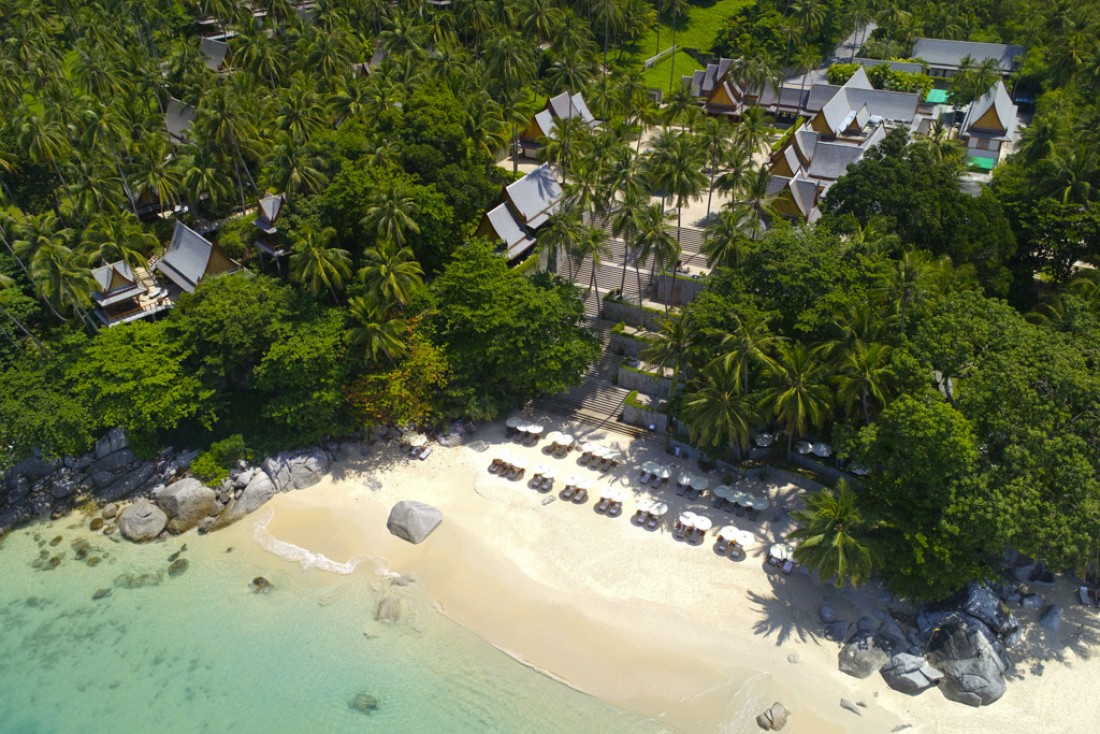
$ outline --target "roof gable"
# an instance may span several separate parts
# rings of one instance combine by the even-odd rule
[[[220,70],[225,63],[229,50],[229,45],[222,41],[209,38],[201,38],[199,51],[203,56],[205,65],[210,69],[214,71]]]
[[[967,132],[976,131],[990,132],[1002,135],[1006,134],[1013,128],[1017,110],[1016,106],[1012,101],[1002,81],[998,80],[982,97],[971,105],[963,121],[963,130]]]
[[[505,187],[505,194],[522,221],[520,222],[532,229],[537,229],[559,207],[562,196],[562,189],[548,164],[544,163],[521,179]]]
[[[163,257],[156,263],[156,268],[184,291],[191,293],[203,277],[228,272],[236,268],[236,264],[214,244],[196,232],[177,220],[171,241]]]

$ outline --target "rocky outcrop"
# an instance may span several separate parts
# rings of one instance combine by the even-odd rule
[[[869,677],[887,662],[888,656],[876,642],[874,636],[867,632],[859,632],[841,648],[838,657],[838,664],[840,671],[857,678],[864,679]]]
[[[129,441],[124,430],[116,427],[110,430],[96,442],[94,449],[94,456],[95,460],[102,460],[108,456],[122,451],[129,448]]]
[[[944,675],[940,687],[946,697],[950,700],[973,706],[987,705],[996,701],[1004,694],[1006,685],[1003,677],[1007,664],[989,638],[989,631],[980,626],[960,620],[946,622],[932,637],[928,647],[927,660]]]
[[[317,446],[301,450],[282,453],[264,460],[262,464],[263,469],[271,479],[277,492],[283,492],[305,488],[316,484],[329,469],[331,460],[327,452]]]
[[[375,617],[376,621],[391,623],[398,621],[401,615],[401,602],[397,597],[387,596],[381,599],[377,607]]]
[[[262,470],[257,469],[244,472],[237,477],[235,496],[230,500],[213,525],[213,529],[221,528],[233,523],[259,508],[273,497],[276,492],[274,484],[269,476]],[[240,485],[239,480],[245,481],[244,486]]]
[[[142,499],[123,509],[118,516],[119,530],[124,537],[135,542],[143,542],[155,539],[166,527],[168,518],[164,511],[151,502]]]
[[[780,702],[776,702],[765,711],[756,717],[756,722],[762,729],[770,731],[778,731],[784,728],[790,714],[789,710]]]
[[[910,694],[917,694],[937,684],[943,678],[943,674],[929,664],[924,657],[907,653],[899,653],[890,658],[888,662],[881,667],[881,675],[889,686],[895,690]]]
[[[194,478],[188,477],[175,482],[157,491],[154,495],[156,503],[169,517],[167,528],[174,533],[182,533],[194,527],[209,514],[211,506],[215,501],[215,492]]]
[[[397,503],[391,510],[387,523],[387,527],[391,533],[414,544],[418,544],[424,541],[438,526],[442,521],[442,514],[438,509],[424,503],[406,500]]]
[[[962,611],[980,621],[993,632],[999,635],[1007,635],[1018,627],[1018,623],[1008,609],[1000,599],[998,594],[985,584],[972,583],[967,586],[965,600],[962,605]]]

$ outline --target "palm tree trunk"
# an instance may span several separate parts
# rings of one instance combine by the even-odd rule
[[[50,352],[35,335],[29,331],[27,327],[15,316],[3,306],[0,304],[0,311],[26,336],[31,339],[40,350],[48,354]]]
[[[866,425],[870,425],[869,411],[866,386],[861,388],[861,403]]]

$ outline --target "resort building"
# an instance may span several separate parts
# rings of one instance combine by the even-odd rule
[[[165,115],[165,127],[170,143],[181,144],[188,142],[186,135],[194,119],[196,112],[195,108],[175,98],[169,98]]]
[[[280,235],[276,224],[285,202],[285,196],[281,194],[269,194],[259,200],[257,216],[253,223],[259,231],[255,244],[261,255],[265,255],[275,260],[277,268],[281,268],[279,259],[289,254],[289,250]]]
[[[1002,81],[998,80],[996,84],[979,99],[970,105],[964,117],[959,134],[960,140],[965,143],[970,164],[974,167],[988,170],[993,168],[999,161],[1006,144],[1014,138],[1016,130],[1017,107],[1012,101]]]
[[[193,293],[199,282],[204,278],[235,271],[241,266],[226,255],[218,246],[177,220],[172,239],[161,259],[156,262],[155,269],[165,276],[178,291]]]
[[[809,94],[807,106],[821,103],[819,110],[810,117],[807,123],[793,133],[787,143],[771,156],[770,193],[777,196],[775,207],[784,217],[813,223],[820,215],[817,206],[822,196],[850,166],[858,161],[894,127],[915,131],[923,120],[917,112],[921,99],[918,94],[873,89],[865,71],[861,66],[843,86],[815,85]]]
[[[1007,76],[1018,68],[1018,59],[1024,52],[1024,46],[926,38],[919,38],[915,41],[911,57],[925,63],[930,76],[946,79],[953,77],[961,67],[964,59],[968,57],[974,66],[979,65],[989,58],[996,61],[1003,76]]]
[[[173,304],[167,298],[167,293],[160,289],[151,291],[139,282],[129,265],[122,261],[117,261],[92,270],[91,274],[99,289],[92,294],[96,315],[105,325],[110,326],[139,319],[170,308]]]
[[[475,235],[500,242],[502,251],[511,262],[528,254],[534,246],[536,233],[560,207],[563,191],[549,164],[543,164],[519,180],[504,188],[496,206],[488,211]]]
[[[579,118],[591,128],[598,127],[600,123],[591,113],[581,93],[572,94],[563,92],[549,99],[543,109],[532,117],[525,128],[518,136],[520,150],[523,155],[533,158],[538,150],[542,147],[544,139],[556,139],[556,128],[560,120]]]
[[[227,69],[230,50],[229,46],[225,41],[214,38],[205,37],[200,39],[200,44],[199,49],[207,68],[215,72],[219,72]]]

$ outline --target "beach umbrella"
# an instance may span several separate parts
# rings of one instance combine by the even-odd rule
[[[535,469],[533,473],[537,476],[547,476],[549,473],[552,477],[552,473],[550,469],[544,465],[539,464]]]
[[[551,480],[555,478],[555,473],[553,467],[543,466],[540,474],[546,479],[551,479]]]
[[[703,476],[692,476],[689,483],[694,490],[703,491],[709,487],[709,480]]]
[[[726,499],[736,504],[744,506],[746,505],[747,493],[741,490],[736,489],[732,489]]]
[[[622,461],[623,455],[620,451],[612,449],[607,449],[603,455],[604,460],[617,461]]]
[[[544,428],[542,425],[536,424],[527,424],[527,431],[533,435],[539,435],[543,432]]]
[[[752,509],[760,511],[761,510],[767,509],[770,504],[769,500],[767,498],[757,495],[747,495],[746,499],[748,506],[752,507]]]
[[[812,445],[809,441],[801,440],[794,443],[794,448],[798,454],[802,455],[806,455],[812,452]]]
[[[601,459],[605,458],[609,450],[602,446],[598,445],[593,445],[591,452],[592,455]]]
[[[506,461],[511,465],[520,469],[526,469],[527,463],[524,459],[517,457],[511,457]]]
[[[421,447],[427,444],[428,440],[427,436],[422,433],[414,433],[407,433],[401,438],[405,443],[415,448]]]
[[[729,485],[720,485],[714,489],[712,493],[716,497],[723,499],[729,499],[734,490]]]
[[[721,527],[717,533],[717,537],[729,541],[735,541],[737,535],[740,531],[737,527],[730,525]]]
[[[856,465],[852,465],[850,469],[851,473],[857,476],[865,476],[869,474],[869,470],[861,466]]]
[[[650,506],[649,511],[653,516],[660,517],[668,513],[669,508],[667,504],[662,502],[656,502]]]
[[[756,537],[749,531],[740,529],[736,529],[736,532],[728,539],[735,541],[736,543],[744,548],[752,547],[756,542]]]
[[[686,528],[694,528],[697,517],[694,512],[684,512],[679,517],[680,524]]]
[[[641,470],[646,473],[654,473],[658,466],[655,461],[650,460],[645,462],[641,466]]]
[[[669,467],[661,466],[656,472],[657,476],[662,479],[666,479],[670,478],[671,474],[671,470]]]
[[[615,491],[612,487],[605,487],[600,493],[600,499],[605,499],[611,501]]]
[[[785,561],[790,559],[793,553],[793,548],[791,545],[784,543],[776,543],[771,546],[769,553],[770,555],[778,560]]]
[[[572,447],[574,443],[575,439],[572,435],[561,433],[558,441],[559,445],[568,447]]]
[[[577,475],[572,475],[567,479],[566,485],[569,486],[577,487],[580,481]]]
[[[757,446],[765,448],[773,444],[775,438],[773,434],[764,432],[758,434],[753,438]]]
[[[694,523],[694,528],[705,533],[705,532],[711,529],[712,525],[711,519],[705,516],[700,515],[696,515]]]
[[[621,488],[615,488],[610,498],[612,502],[621,503],[625,502],[627,498],[627,494],[625,490]]]
[[[581,447],[582,452],[586,453],[590,453],[594,452],[598,448],[600,448],[599,445],[593,442],[585,442]]]
[[[826,458],[832,455],[833,451],[831,447],[827,444],[822,442],[814,442],[811,446],[812,453],[817,457]]]
[[[678,478],[678,483],[684,485],[690,485],[693,478],[693,476],[686,472],[681,472]]]
[[[509,417],[505,422],[507,427],[512,428],[518,428],[522,423],[521,419],[517,417]]]
[[[592,486],[592,482],[590,478],[585,478],[580,479],[576,486],[579,489],[583,489],[587,491],[591,490]]]
[[[649,514],[654,504],[651,500],[643,500],[638,503],[637,511],[643,514]]]
[[[552,444],[559,444],[562,434],[558,431],[553,431],[546,435],[546,440]]]

